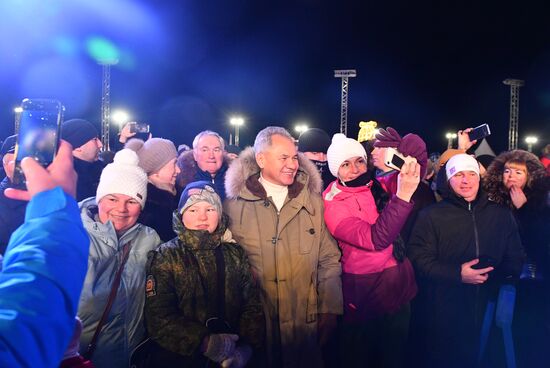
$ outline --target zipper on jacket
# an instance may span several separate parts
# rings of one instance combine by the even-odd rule
[[[472,209],[471,204],[470,202],[468,205],[470,211],[472,215],[473,225],[475,241],[475,244],[476,258],[479,258],[479,238],[476,221],[475,212],[475,208]]]
[[[468,208],[472,215],[474,234],[475,246],[476,258],[479,258],[479,239],[477,227],[476,223],[475,210],[475,206],[473,209],[470,201],[468,204]],[[480,287],[482,285],[475,285],[475,292],[474,315],[474,325],[477,327],[479,323],[478,318],[479,299]]]

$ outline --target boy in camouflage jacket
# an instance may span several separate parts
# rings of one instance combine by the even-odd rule
[[[247,257],[243,249],[235,242],[225,242],[223,238],[227,228],[227,219],[222,213],[219,197],[207,182],[196,182],[188,185],[182,195],[178,209],[174,214],[174,228],[178,236],[149,253],[146,288],[145,319],[149,335],[163,350],[180,355],[181,362],[196,363],[204,362],[205,357],[218,363],[225,362],[233,367],[245,366],[252,352],[262,347],[265,331],[265,321],[258,288],[251,274]],[[194,230],[185,226],[185,212],[195,215],[200,209],[195,208],[199,202],[208,207],[209,215],[204,213],[204,219],[213,215],[212,223],[216,225],[212,232],[201,226]],[[213,317],[224,319],[228,328],[224,331],[213,331],[206,326],[207,320]],[[218,291],[219,276],[217,270],[220,254],[223,254],[224,280],[224,293]],[[217,300],[220,296],[224,298],[222,304]]]

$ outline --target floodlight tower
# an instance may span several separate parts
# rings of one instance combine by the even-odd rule
[[[348,85],[349,83],[348,78],[356,77],[356,70],[352,69],[353,70],[335,70],[333,75],[337,78],[341,78],[342,82],[341,97],[341,111],[340,128],[340,132],[347,136],[347,122],[348,100]]]
[[[111,66],[117,64],[119,60],[115,59],[116,60],[102,60],[98,63],[102,66],[102,87],[101,110],[101,139],[103,147],[102,148],[103,151],[110,151],[109,143],[110,139],[109,133],[110,127],[110,86]]]
[[[509,144],[508,149],[510,150],[517,149],[518,145],[518,140],[519,106],[519,88],[524,85],[524,80],[512,79],[509,78],[505,80],[504,79],[503,83],[510,86],[510,112],[509,135]]]

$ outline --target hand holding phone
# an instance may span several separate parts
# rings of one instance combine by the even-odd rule
[[[420,166],[415,160],[410,162],[405,162],[401,168],[397,178],[397,187],[396,196],[402,200],[409,203],[420,182]]]
[[[384,160],[384,164],[389,167],[396,170],[400,171],[404,164],[413,162],[415,163],[418,161],[413,157],[409,156],[405,156],[396,149],[389,146],[386,150]]]
[[[468,133],[470,141],[476,141],[484,138],[490,135],[491,133],[490,129],[488,124],[483,124],[476,127]]]
[[[76,187],[77,175],[73,167],[73,163],[72,148],[68,142],[61,141],[58,153],[52,163],[45,169],[35,160],[28,158],[21,162],[21,167],[25,174],[27,190],[23,190],[14,188],[9,188],[5,190],[6,197],[17,200],[29,201],[35,195],[41,192],[52,189],[59,186],[69,195],[76,198]]]
[[[493,258],[486,256],[482,255],[478,257],[479,261],[478,263],[471,266],[471,268],[477,270],[495,266],[496,262]]]
[[[132,133],[148,133],[150,132],[150,128],[149,124],[143,123],[131,122],[133,123],[129,123],[130,131]]]
[[[482,284],[488,280],[489,276],[489,272],[493,271],[494,268],[492,266],[484,267],[483,268],[477,265],[486,266],[488,263],[488,261],[480,262],[483,256],[464,263],[461,266],[461,279],[463,283],[470,284]]]
[[[25,178],[21,166],[21,161],[26,157],[31,157],[37,161],[41,166],[46,167],[52,163],[56,154],[59,142],[59,130],[63,115],[64,108],[60,102],[56,100],[46,99],[24,99],[21,104],[22,110],[17,134],[18,134],[15,152],[15,164],[13,180],[13,184],[17,186],[23,186],[25,183]]]

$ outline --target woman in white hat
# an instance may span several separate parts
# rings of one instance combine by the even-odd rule
[[[129,366],[130,352],[144,339],[143,312],[145,297],[143,291],[145,284],[145,269],[148,252],[158,246],[161,241],[155,230],[140,224],[137,221],[147,198],[147,175],[138,165],[138,156],[133,150],[123,149],[115,155],[114,162],[106,166],[102,173],[95,197],[87,199],[80,203],[82,220],[90,238],[90,250],[87,274],[80,299],[78,315],[82,321],[83,329],[80,341],[80,354],[91,358],[96,368],[107,367],[112,368]],[[112,299],[112,307],[105,313],[109,299]],[[117,287],[117,272],[121,272]],[[93,341],[96,347],[88,347]],[[99,329],[100,320],[103,322]]]
[[[404,164],[397,181],[397,193],[390,198],[376,179],[373,171],[367,169],[367,155],[361,143],[336,133],[327,152],[328,165],[331,172],[337,179],[329,185],[323,194],[325,206],[325,220],[327,227],[338,243],[342,251],[342,284],[344,303],[344,317],[341,340],[344,366],[360,366],[366,364],[374,366],[401,366],[408,328],[410,312],[409,303],[417,291],[413,269],[408,259],[394,256],[394,246],[400,239],[399,234],[413,207],[411,198],[420,181],[420,165],[414,162]]]

